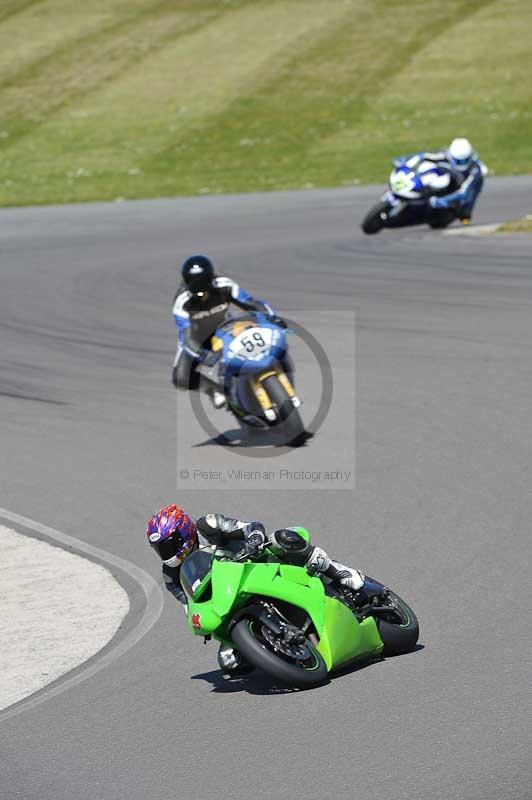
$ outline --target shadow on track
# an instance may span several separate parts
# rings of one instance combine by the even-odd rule
[[[424,650],[424,645],[418,643],[410,653],[404,653],[400,655],[396,655],[387,657],[383,657],[372,659],[368,661],[356,664],[349,664],[334,671],[331,675],[331,680],[336,680],[355,673],[359,671],[375,665],[379,665],[388,662],[394,661],[399,658],[410,656],[420,651]]]
[[[295,688],[279,687],[274,684],[264,673],[257,670],[250,674],[231,678],[224,675],[221,670],[217,669],[208,672],[200,673],[191,676],[191,680],[202,680],[212,685],[212,692],[229,694],[241,692],[246,692],[253,695],[259,695],[263,696],[285,694],[289,694],[303,690]]]
[[[244,692],[254,695],[265,696],[273,696],[305,691],[313,691],[326,687],[328,683],[320,687],[304,688],[290,688],[278,686],[265,674],[259,670],[254,670],[251,674],[230,678],[224,675],[220,669],[196,674],[191,676],[191,680],[201,680],[211,684],[213,693],[230,694]],[[376,658],[364,662],[347,665],[331,674],[331,682],[386,662],[414,654],[424,649],[424,645],[418,643],[412,652],[391,658]]]
[[[263,431],[246,434],[240,429],[232,429],[210,438],[191,446],[195,448],[212,446],[213,445],[234,448],[240,448],[245,451],[247,449],[261,447],[284,447],[288,446],[284,438],[278,434],[267,430]],[[297,448],[307,445],[314,436],[311,432],[305,431],[304,434],[305,440],[302,444],[298,444]]]

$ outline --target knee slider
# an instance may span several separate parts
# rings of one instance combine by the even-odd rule
[[[289,559],[293,564],[304,565],[312,552],[313,548],[298,532],[291,529],[281,529],[273,532],[273,546],[280,556]]]

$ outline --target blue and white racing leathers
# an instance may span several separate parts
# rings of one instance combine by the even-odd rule
[[[432,190],[431,205],[435,208],[448,208],[456,205],[458,216],[463,219],[471,217],[477,198],[483,187],[484,178],[487,173],[487,168],[479,158],[474,159],[470,167],[464,171],[457,170],[450,161],[445,150],[437,152],[422,152],[396,160],[394,164],[405,163],[414,168],[422,162],[432,162],[436,168],[430,179],[427,189]]]

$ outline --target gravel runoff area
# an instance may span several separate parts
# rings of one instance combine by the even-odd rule
[[[0,586],[0,699],[0,710],[30,695],[85,661],[99,651],[113,637],[129,609],[128,595],[106,568],[80,556],[0,525],[0,544],[2,555],[2,580]]]

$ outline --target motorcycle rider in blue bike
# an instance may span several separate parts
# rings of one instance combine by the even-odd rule
[[[435,209],[447,209],[455,207],[457,216],[464,225],[470,223],[474,206],[483,186],[484,178],[487,173],[487,168],[479,159],[470,142],[464,138],[455,138],[447,149],[437,152],[424,152],[394,160],[396,166],[405,163],[413,168],[422,161],[434,162],[439,172],[432,178],[431,187],[434,191],[428,201],[431,207]]]
[[[230,304],[234,304],[244,310],[261,312],[271,317],[280,324],[282,321],[277,318],[273,309],[266,302],[254,299],[229,277],[216,276],[212,262],[207,256],[198,254],[187,258],[181,268],[182,282],[174,298],[173,313],[178,333],[178,344],[172,372],[172,383],[179,390],[203,391],[211,396],[215,408],[222,408],[225,403],[225,397],[215,382],[197,372],[197,368],[206,358],[210,350],[210,339],[215,330],[224,322]]]

